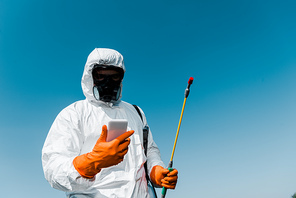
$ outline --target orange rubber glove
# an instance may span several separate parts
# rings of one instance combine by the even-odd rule
[[[128,151],[128,147],[130,143],[130,136],[135,132],[132,130],[126,132],[113,140],[109,142],[106,142],[107,132],[107,127],[105,124],[102,128],[102,132],[93,149],[91,152],[78,156],[73,160],[73,164],[75,168],[79,173],[82,177],[89,178],[93,178],[96,174],[100,172],[102,168],[106,168],[111,166],[116,165],[123,161],[124,156]]]
[[[173,171],[169,172],[169,170],[162,167],[162,166],[157,165],[153,167],[150,174],[150,177],[153,183],[161,187],[164,187],[168,189],[175,189],[177,182],[178,176],[178,172],[175,168]]]

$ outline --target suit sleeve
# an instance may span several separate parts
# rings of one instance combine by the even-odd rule
[[[83,139],[84,139],[81,127],[81,121],[77,112],[74,105],[71,105],[59,113],[51,127],[46,139],[42,151],[42,164],[44,172],[45,177],[52,187],[60,190],[69,192],[72,191],[83,190],[87,188],[93,184],[94,179],[86,179],[80,176],[81,175],[77,172],[72,163],[74,158],[80,154],[81,146],[83,143]]]

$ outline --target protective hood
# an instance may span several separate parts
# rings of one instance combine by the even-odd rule
[[[111,49],[103,48],[95,48],[89,55],[86,62],[81,82],[82,89],[85,96],[86,96],[87,100],[93,103],[104,103],[104,102],[96,100],[93,93],[93,88],[94,84],[92,74],[93,67],[97,64],[107,66],[113,66],[117,67],[122,68],[125,73],[125,68],[124,64],[123,57],[120,53],[115,50]],[[121,97],[121,90],[120,92],[120,96],[117,102],[119,102]],[[122,88],[122,83],[121,86]]]

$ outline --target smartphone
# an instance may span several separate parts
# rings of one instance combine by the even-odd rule
[[[108,142],[111,141],[127,131],[127,129],[128,121],[124,119],[115,119],[110,121],[109,121],[107,129],[108,129],[106,141]]]

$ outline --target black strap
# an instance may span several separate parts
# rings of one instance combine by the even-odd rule
[[[141,113],[137,105],[133,105],[140,117],[143,123],[143,118]]]
[[[145,126],[143,129],[143,144],[145,156],[147,156],[147,152],[148,138],[149,129],[148,126]],[[143,123],[143,118],[141,113],[137,105],[133,105],[136,110],[138,113]],[[146,171],[147,169],[145,168],[146,173],[148,171]]]
[[[149,127],[146,125],[143,129],[143,144],[145,156],[147,157],[147,153],[148,139]],[[154,186],[153,182],[151,181],[148,174],[147,161],[144,164],[145,174],[146,172],[146,178],[147,182],[150,182],[153,188],[152,188],[156,197],[157,197],[157,196]],[[138,113],[143,123],[143,118],[141,113],[137,105],[133,105],[136,110]]]

